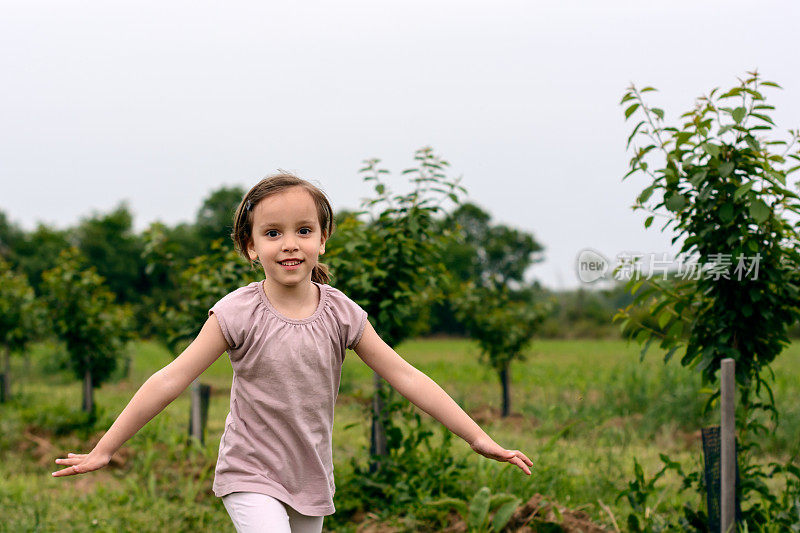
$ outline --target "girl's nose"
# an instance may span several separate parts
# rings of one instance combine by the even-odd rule
[[[296,242],[296,241],[293,237],[289,237],[285,239],[284,238],[283,246],[283,250],[284,252],[289,251],[294,251],[298,249]]]

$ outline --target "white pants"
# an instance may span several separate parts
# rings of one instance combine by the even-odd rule
[[[269,495],[252,492],[234,492],[222,497],[223,504],[231,518],[238,533],[264,533],[268,532],[281,533],[321,533],[324,516],[313,516],[303,515],[287,504]]]

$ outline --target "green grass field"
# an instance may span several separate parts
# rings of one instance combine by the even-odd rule
[[[512,417],[499,418],[501,394],[498,376],[478,363],[477,345],[467,340],[434,340],[407,341],[396,349],[406,359],[436,381],[503,447],[522,450],[534,462],[533,475],[528,477],[517,467],[473,454],[466,443],[456,437],[453,453],[467,455],[470,467],[463,472],[464,484],[474,492],[484,484],[496,492],[512,492],[526,501],[537,492],[553,498],[562,505],[589,513],[597,523],[613,528],[609,513],[600,508],[603,501],[622,528],[629,509],[625,500],[614,501],[618,492],[632,478],[634,455],[650,477],[661,465],[658,454],[665,453],[687,465],[703,462],[698,428],[715,422],[715,414],[705,420],[700,411],[705,398],[697,375],[678,365],[679,353],[666,367],[654,348],[640,364],[638,346],[620,341],[535,341],[525,361],[512,365]],[[81,404],[81,384],[65,372],[52,369],[52,345],[42,344],[32,349],[30,371],[27,375],[20,359],[13,362],[15,401],[0,407],[0,507],[3,511],[0,531],[235,531],[220,500],[211,491],[217,449],[229,403],[232,369],[225,355],[206,371],[200,380],[213,386],[206,445],[201,449],[186,446],[190,392],[186,391],[125,444],[109,467],[84,475],[54,478],[49,473],[62,468],[53,461],[69,452],[87,453],[147,378],[172,360],[169,352],[153,342],[133,344],[134,358],[130,377],[95,390],[95,402],[104,410],[97,430],[86,435],[68,429]],[[370,422],[360,405],[372,393],[372,371],[350,350],[345,361],[334,426],[334,460],[337,483],[348,471],[349,458],[367,453]],[[774,363],[776,403],[782,415],[781,426],[763,441],[767,459],[786,459],[800,450],[800,348],[794,344]],[[698,498],[694,493],[678,494],[677,480],[667,477],[657,512],[676,513],[684,498]],[[354,531],[358,525],[327,517],[325,530]],[[424,528],[411,517],[397,517],[391,522],[400,529],[417,530]],[[433,428],[439,423],[423,413],[424,420]]]

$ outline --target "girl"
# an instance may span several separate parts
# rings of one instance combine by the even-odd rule
[[[309,182],[286,172],[264,178],[245,195],[236,212],[232,237],[238,252],[251,262],[262,265],[266,277],[225,295],[209,311],[207,320],[196,338],[179,357],[149,378],[89,454],[71,454],[55,462],[68,467],[52,474],[57,477],[89,472],[106,466],[117,449],[166,406],[226,350],[234,370],[228,416],[220,443],[213,487],[239,532],[321,532],[324,516],[334,514],[333,495],[335,491],[331,446],[334,405],[338,394],[342,362],[348,348],[406,398],[468,442],[474,451],[494,460],[511,462],[529,475],[532,463],[520,450],[508,450],[495,443],[435,382],[407,362],[380,338],[361,307],[329,283],[327,266],[318,261],[334,228],[331,205],[322,191]]]

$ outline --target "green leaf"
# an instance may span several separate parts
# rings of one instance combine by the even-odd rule
[[[674,346],[665,354],[664,361],[665,364],[668,363],[675,351],[678,349],[679,345],[675,345],[677,346]]]
[[[631,289],[631,294],[635,294],[638,290],[644,283],[646,279],[641,279],[636,281],[633,285]]]
[[[670,311],[666,310],[664,310],[659,317],[658,322],[660,330],[661,329],[663,329],[672,317],[672,315]]]
[[[666,200],[665,205],[667,209],[673,212],[678,212],[688,203],[686,199],[683,195],[679,194],[674,194]]]
[[[751,117],[752,116],[756,117],[770,124],[775,125],[772,119],[768,116],[763,114],[755,113],[751,113]]]
[[[757,198],[752,204],[751,202],[749,209],[750,215],[755,219],[757,223],[761,224],[767,220],[770,214],[770,209],[765,202]]]
[[[625,116],[626,120],[634,113],[639,106],[640,105],[639,103],[635,103],[629,107],[625,110]]]
[[[632,140],[641,126],[645,124],[645,123],[644,119],[637,124],[632,132],[629,136],[627,140],[626,149],[629,147]]]
[[[734,194],[734,199],[737,200],[749,191],[751,190],[755,183],[755,181],[749,181],[749,182],[737,188]]]
[[[447,498],[442,498],[438,500],[432,501],[427,504],[432,507],[439,507],[448,509],[455,508],[459,513],[462,517],[466,517],[468,511],[467,506],[464,501],[449,497]]]
[[[675,338],[679,336],[683,328],[683,322],[680,320],[676,320],[673,324],[669,329],[665,335],[670,338]]]
[[[647,228],[652,224],[652,223],[654,219],[654,216],[650,216],[645,220],[644,227]]]
[[[481,528],[485,522],[489,507],[490,494],[490,490],[488,487],[484,486],[475,494],[470,502],[469,509],[469,523],[472,527]]]
[[[733,110],[732,115],[733,120],[737,123],[741,123],[746,114],[746,109],[743,107],[738,107]]]
[[[663,120],[664,115],[664,111],[662,109],[656,108],[651,108],[651,111],[657,116],[661,119]]]
[[[642,192],[639,196],[638,200],[641,204],[642,203],[646,202],[650,197],[655,189],[655,185],[651,185],[642,191]]]
[[[730,175],[734,168],[734,163],[729,161],[720,164],[718,169],[720,177],[726,177]]]
[[[757,152],[761,151],[757,141],[749,134],[745,136],[745,140],[746,142],[750,147],[753,151]]]
[[[719,216],[723,223],[730,223],[733,219],[733,204],[727,203],[720,208],[719,212]]]
[[[499,532],[504,528],[521,502],[521,500],[517,498],[504,504],[496,511],[492,523],[492,531]]]
[[[658,90],[653,87],[649,86],[646,87],[640,90],[640,93],[648,92],[652,91],[656,91]]]
[[[710,156],[714,158],[718,158],[720,150],[720,147],[716,145],[709,143],[703,143],[702,147]]]
[[[690,140],[693,134],[690,132],[679,132],[674,135],[676,144],[676,148]]]
[[[695,173],[690,180],[690,183],[696,187],[698,187],[700,183],[704,180],[707,174],[707,170],[703,169]]]

